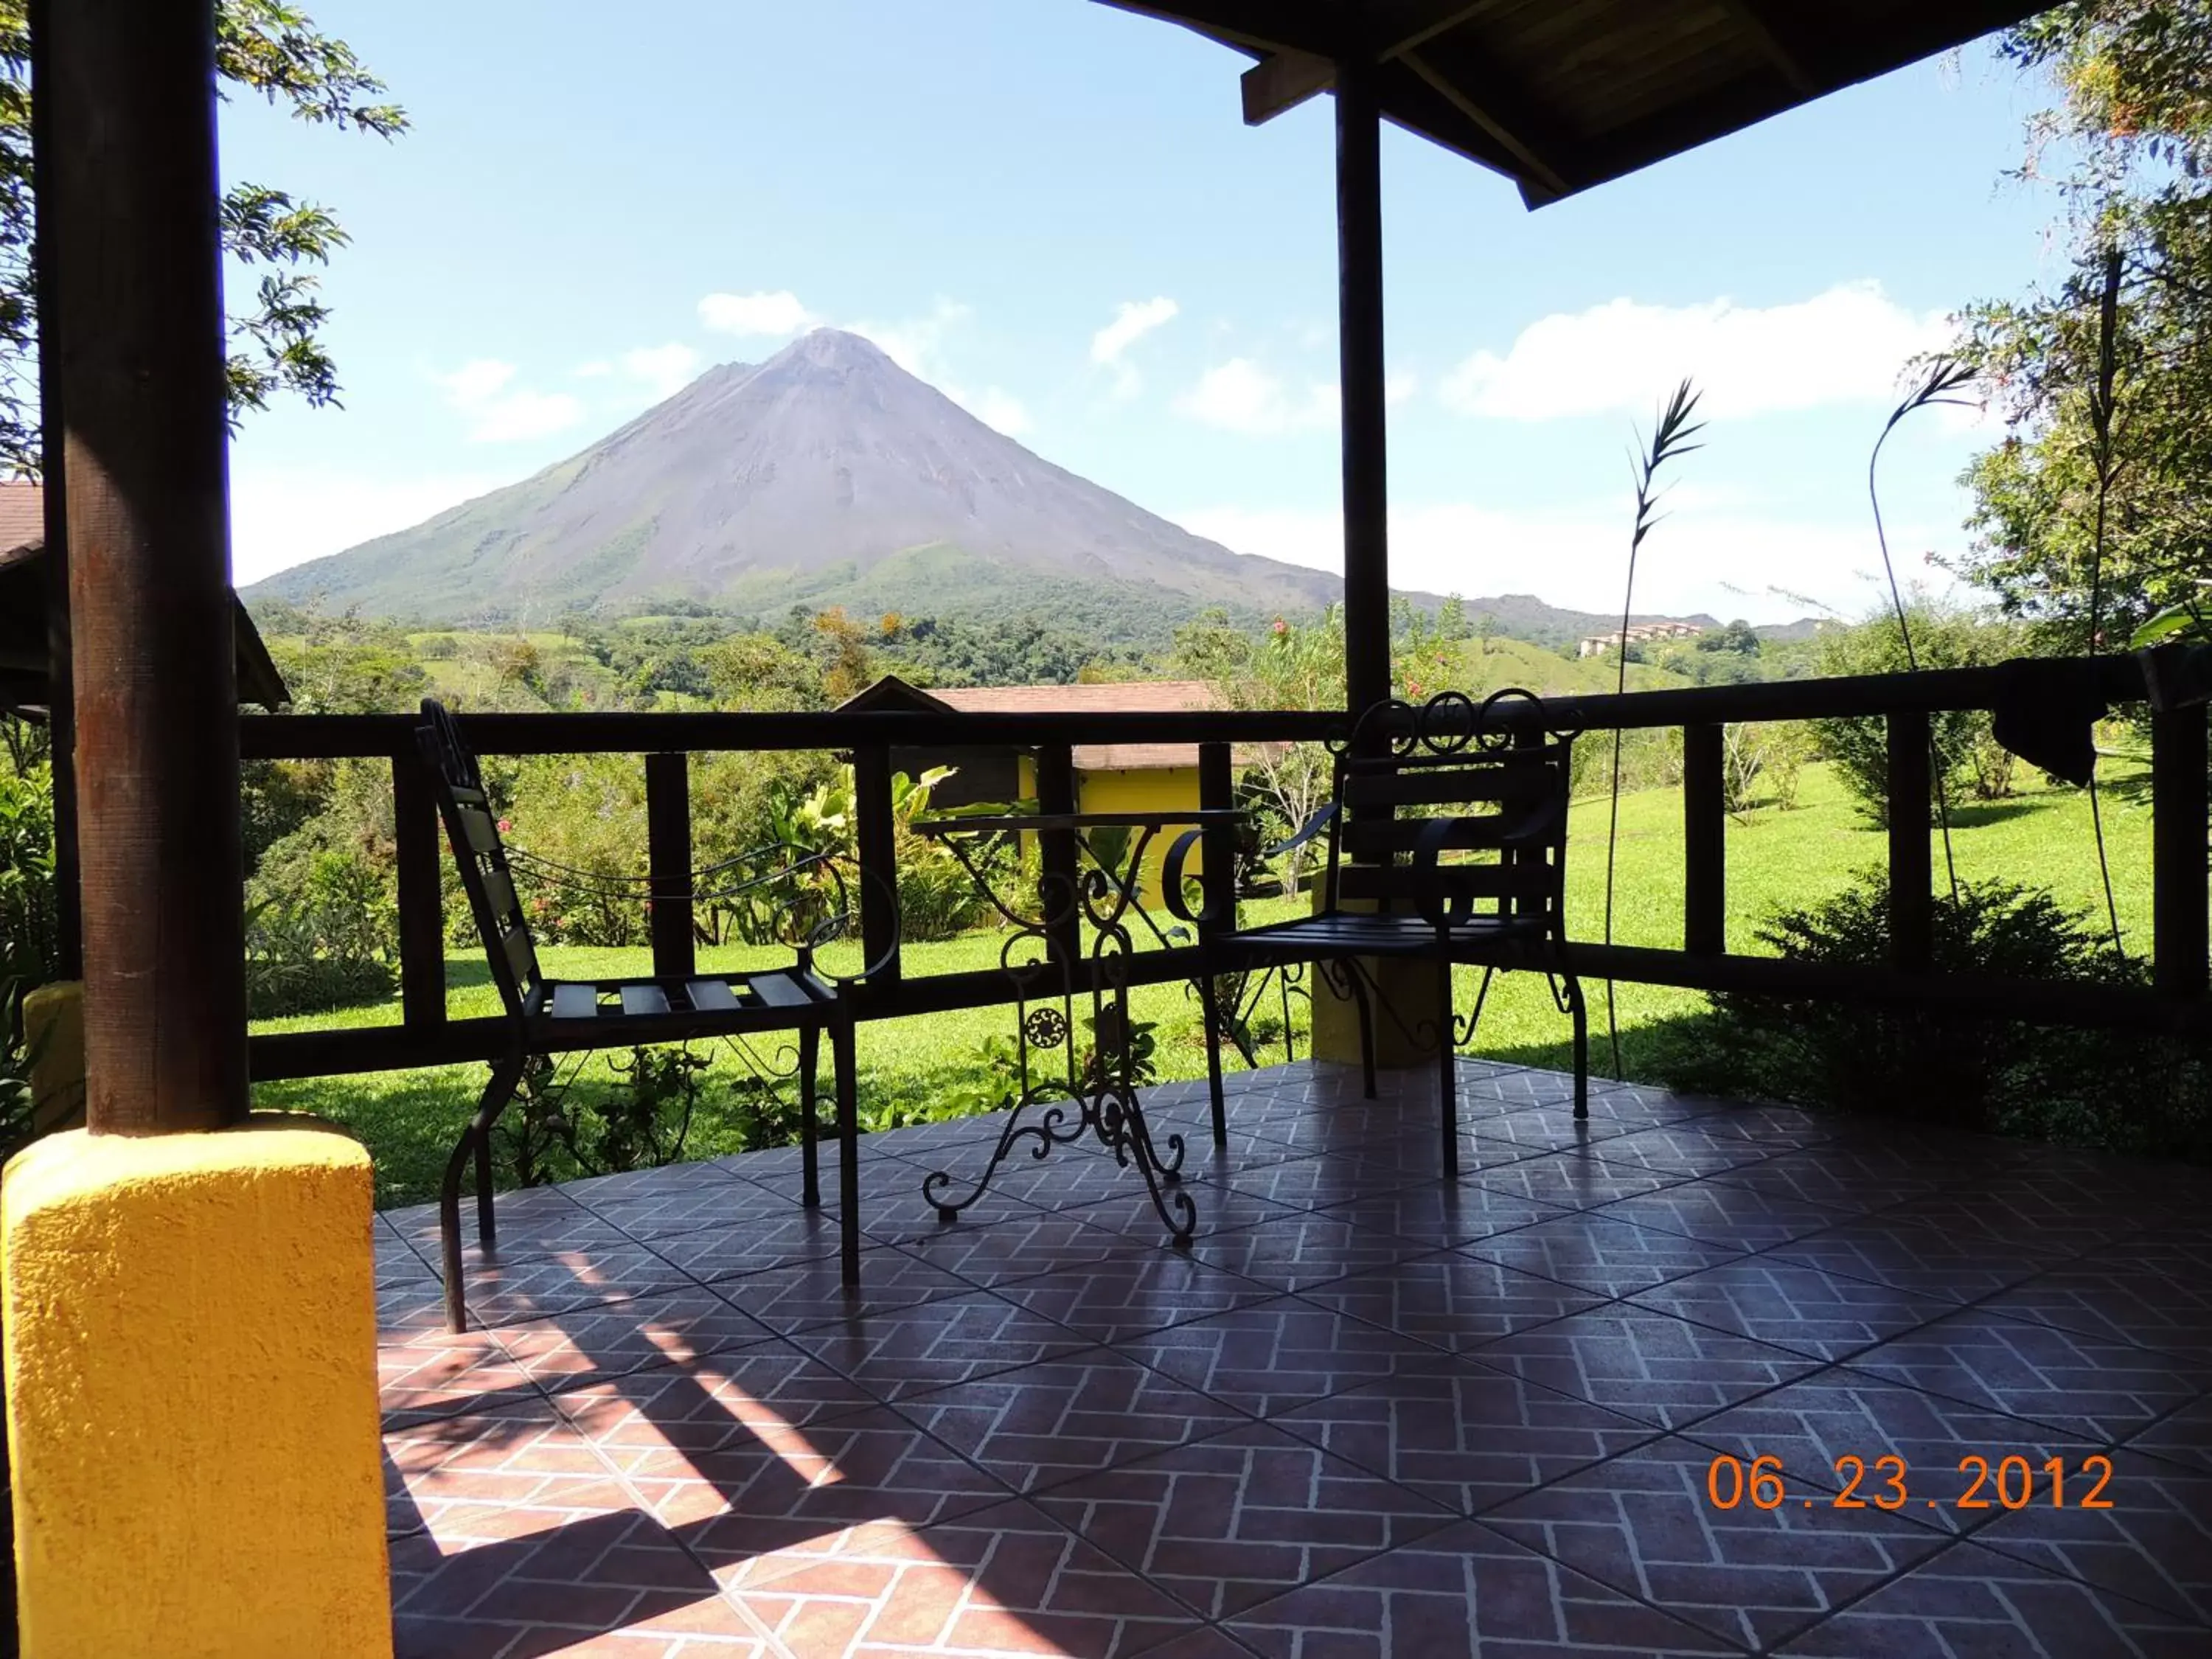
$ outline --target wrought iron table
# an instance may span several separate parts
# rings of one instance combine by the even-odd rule
[[[952,1198],[953,1176],[942,1169],[927,1177],[922,1191],[943,1220],[952,1220],[984,1194],[1000,1166],[1018,1145],[1030,1144],[1033,1158],[1092,1134],[1124,1170],[1133,1164],[1176,1248],[1188,1249],[1196,1224],[1196,1206],[1180,1180],[1185,1141],[1179,1133],[1156,1142],[1138,1097],[1135,1031],[1128,1015],[1129,962],[1135,947],[1133,921],[1164,947],[1171,941],[1142,902],[1146,854],[1164,830],[1184,829],[1164,862],[1164,888],[1178,892],[1186,855],[1210,831],[1233,830],[1247,819],[1238,809],[933,817],[912,827],[945,844],[1012,929],[1000,953],[1017,1000],[1017,1097],[990,1159],[965,1196]],[[988,843],[1009,832],[1059,837],[1073,856],[1047,861],[1030,907],[987,862]],[[1091,1003],[1091,1052],[1079,1060],[1073,1027],[1079,997],[1086,986]],[[1179,915],[1199,921],[1186,907],[1170,903]]]

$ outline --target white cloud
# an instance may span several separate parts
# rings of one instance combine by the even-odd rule
[[[849,331],[870,339],[908,373],[938,385],[941,373],[941,356],[945,337],[952,330],[973,316],[971,307],[940,297],[924,317],[891,323],[857,322],[842,325]]]
[[[1385,404],[1394,406],[1408,401],[1418,394],[1420,382],[1418,375],[1411,371],[1401,371],[1387,376],[1385,386]]]
[[[1247,358],[1234,358],[1206,371],[1195,386],[1176,402],[1179,412],[1206,424],[1249,435],[1272,435],[1325,428],[1337,422],[1339,409],[1338,391],[1334,382],[1312,382],[1301,393]]]
[[[567,392],[541,392],[515,386],[516,365],[495,360],[473,360],[450,374],[436,377],[450,407],[466,418],[468,441],[483,443],[520,441],[549,436],[574,426],[584,418],[585,408],[580,399]]]
[[[1848,616],[1863,615],[1875,603],[1877,558],[1869,531],[1859,525],[1776,518],[1719,492],[1708,505],[1685,493],[1639,556],[1634,609],[1642,613],[1709,613],[1775,623],[1804,615],[1806,606],[1784,594],[1806,595]],[[1604,614],[1620,609],[1626,568],[1625,532],[1631,510],[1624,499],[1571,510],[1500,510],[1463,502],[1394,508],[1389,522],[1393,586],[1473,597],[1530,592],[1551,605]],[[1182,526],[1233,549],[1325,570],[1341,571],[1343,541],[1340,514],[1221,507],[1176,515]],[[1894,526],[1893,546],[1917,550],[1959,539],[1927,526]],[[1916,580],[1935,578],[1917,553],[1902,556]]]
[[[484,474],[457,473],[386,478],[325,468],[264,467],[240,453],[234,463],[230,501],[234,582],[242,586],[293,565],[345,550],[368,539],[411,526],[509,481]]]
[[[656,399],[669,398],[695,379],[701,359],[698,351],[678,342],[657,347],[640,348],[624,353],[619,365],[625,374],[643,386]]]
[[[1127,349],[1146,335],[1165,325],[1178,314],[1179,307],[1172,298],[1159,296],[1146,301],[1124,301],[1117,307],[1114,319],[1093,336],[1090,354],[1092,363],[1115,370],[1116,395],[1126,398],[1136,395],[1142,380],[1135,367],[1125,360]]]
[[[702,297],[696,307],[701,323],[712,331],[743,337],[792,337],[821,323],[789,290],[747,294],[713,293]]]
[[[1469,356],[1445,380],[1440,393],[1446,406],[1468,415],[1528,420],[1622,412],[1642,418],[1686,375],[1704,390],[1705,413],[1731,417],[1846,403],[1894,403],[1908,359],[1945,344],[1950,331],[1942,313],[1916,314],[1887,296],[1878,282],[1841,283],[1807,301],[1763,307],[1741,306],[1726,298],[1673,308],[1620,298],[1577,313],[1554,313],[1524,328],[1503,356],[1484,349]]]

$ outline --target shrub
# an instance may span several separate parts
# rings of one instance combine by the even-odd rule
[[[1935,780],[1949,800],[2004,799],[2013,792],[2014,758],[1995,741],[1987,710],[1938,711],[1931,718],[1931,736],[1939,766]],[[2014,627],[1923,600],[1907,608],[1914,657],[1922,669],[1990,665],[2020,653],[2021,637]],[[1873,717],[1811,721],[1823,753],[1836,763],[1840,776],[1866,813],[1880,824],[1887,823],[1887,722]],[[1816,648],[1817,672],[1824,677],[1903,672],[1910,665],[1896,617],[1886,614],[1850,628],[1822,633]]]
[[[58,964],[58,932],[55,904],[53,821],[49,769],[42,762],[22,774],[0,770],[0,980],[17,980],[28,988],[52,978]]]
[[[387,947],[396,927],[396,902],[389,878],[366,859],[348,850],[324,848],[302,860],[286,860],[274,891],[268,876],[257,877],[246,917],[247,1003],[250,1018],[264,1018],[325,1011],[384,1000],[396,988]]]
[[[1658,1048],[1656,1070],[1674,1086],[1929,1121],[2136,1152],[2212,1156],[2205,1107],[2212,1054],[2202,1042],[1958,1015],[1923,1008],[1735,994],[1715,996],[1711,1016],[1677,1028]],[[2147,984],[2144,965],[2120,957],[2085,918],[2066,911],[2045,891],[1991,880],[1936,899],[1931,966],[1944,972],[2112,985]],[[1888,961],[1887,881],[1872,872],[1821,905],[1777,914],[1759,935],[1786,961],[1875,966]]]

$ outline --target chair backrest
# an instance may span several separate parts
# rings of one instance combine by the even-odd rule
[[[1540,921],[1561,933],[1573,732],[1548,730],[1541,702],[1524,690],[1498,691],[1479,706],[1463,694],[1446,692],[1418,707],[1394,700],[1370,708],[1338,754],[1324,901],[1332,910],[1349,902],[1392,912],[1447,911],[1456,918],[1487,913]],[[1445,852],[1478,854],[1420,870],[1414,862],[1416,849],[1425,843]]]
[[[417,738],[475,924],[486,951],[491,976],[509,1015],[518,1018],[537,1012],[544,999],[544,979],[501,837],[499,823],[483,786],[480,769],[453,715],[434,697],[422,700]]]

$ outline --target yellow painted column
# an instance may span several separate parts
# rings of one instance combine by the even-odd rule
[[[372,1174],[367,1151],[339,1130],[309,1118],[262,1114],[224,1131],[144,1138],[64,1133],[35,1143],[9,1163],[0,1187],[0,1281],[4,1281],[5,1360],[22,1654],[37,1659],[390,1659],[392,1641],[375,1365]]]
[[[1370,988],[1377,1067],[1385,1070],[1436,1065],[1437,1059],[1434,1034],[1441,1028],[1437,971],[1431,963],[1393,958],[1364,958],[1361,962],[1379,996]],[[1308,969],[1312,1012],[1311,1055],[1316,1060],[1358,1066],[1360,1062],[1358,1009],[1352,998],[1337,994],[1326,968],[1317,964]],[[1372,909],[1372,902],[1352,900],[1340,905],[1347,913]],[[1322,889],[1314,888],[1314,905],[1319,908]]]

